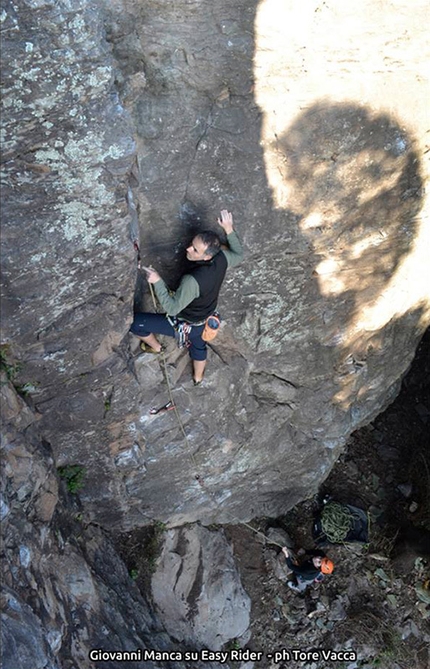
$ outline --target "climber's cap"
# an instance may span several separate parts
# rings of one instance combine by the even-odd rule
[[[324,557],[321,562],[321,566],[320,568],[322,573],[325,574],[330,574],[332,573],[334,569],[334,565],[333,561],[326,557]]]

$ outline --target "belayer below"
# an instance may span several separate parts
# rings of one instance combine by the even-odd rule
[[[296,592],[303,592],[314,582],[319,583],[323,580],[325,574],[332,574],[334,567],[333,562],[327,557],[323,551],[319,550],[308,550],[304,552],[311,558],[299,563],[291,557],[287,547],[283,547],[281,551],[285,554],[287,564],[293,573],[296,581],[288,581],[286,585]]]
[[[141,348],[156,353],[160,352],[162,348],[154,334],[160,334],[174,337],[186,343],[193,365],[193,378],[195,386],[202,382],[206,364],[207,348],[204,333],[207,322],[216,312],[219,293],[227,268],[237,265],[243,258],[242,244],[233,228],[233,218],[231,213],[223,209],[218,222],[227,235],[228,248],[222,248],[219,236],[211,231],[203,231],[195,235],[186,251],[187,259],[193,263],[193,268],[183,276],[177,289],[174,293],[169,292],[167,285],[157,272],[151,268],[145,268],[147,281],[153,285],[158,299],[166,314],[142,312],[135,313],[130,332],[142,340]],[[215,328],[219,322],[216,317],[214,323]]]

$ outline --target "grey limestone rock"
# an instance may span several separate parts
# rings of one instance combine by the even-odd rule
[[[128,651],[137,649],[174,650],[178,648],[167,635],[147,599],[140,593],[106,533],[97,526],[89,524],[84,511],[71,499],[65,505],[64,497],[66,485],[60,483],[51,450],[38,431],[40,421],[19,395],[10,380],[3,377],[0,387],[1,428],[2,550],[1,628],[2,638],[2,666],[6,669],[88,669],[89,650]],[[161,662],[156,665],[176,669],[175,664]],[[155,663],[147,661],[148,668],[155,668]],[[124,666],[114,661],[109,667]]]
[[[394,98],[366,100],[351,93],[356,55],[347,44],[341,55],[342,68],[323,78],[327,86],[339,78],[346,96],[313,93],[306,66],[296,65],[301,46],[276,34],[294,24],[289,2],[278,3],[279,12],[265,13],[271,2],[174,1],[3,0],[0,16],[2,44],[2,328],[3,485],[1,507],[6,550],[4,612],[5,667],[88,667],[88,649],[175,648],[117,556],[104,531],[125,531],[160,519],[172,527],[196,521],[230,523],[265,515],[278,516],[318,490],[352,431],[369,421],[393,400],[429,318],[422,216],[424,174],[422,112],[396,89]],[[134,309],[154,308],[143,279],[136,271],[135,241],[139,243],[144,264],[153,263],[174,290],[183,269],[183,251],[191,236],[203,226],[215,227],[220,208],[231,209],[245,249],[245,262],[228,274],[219,301],[225,325],[211,347],[204,386],[192,388],[187,357],[170,346],[165,360],[138,357],[127,333]],[[248,628],[249,600],[240,585],[230,551],[220,535],[199,527],[170,530],[163,558],[188,601],[180,604],[161,590],[162,567],[153,580],[160,607],[168,613],[173,635],[217,646]],[[84,521],[64,521],[56,466],[78,465],[86,471],[79,501]],[[408,50],[402,76],[412,71],[415,81],[403,89],[417,101],[414,59],[422,55]],[[167,376],[178,413],[148,414],[168,400]],[[380,17],[386,43],[399,44],[391,26]],[[213,556],[227,569],[221,578]],[[410,45],[419,50],[418,27]],[[311,31],[319,31],[317,15]]]
[[[171,637],[191,647],[218,650],[231,640],[243,638],[248,630],[250,619],[250,599],[241,585],[239,573],[233,559],[232,551],[221,530],[212,531],[198,525],[168,530],[156,570],[152,578],[152,595],[160,617]]]
[[[278,25],[260,24],[266,8],[253,1],[180,3],[89,2],[5,0],[2,14],[4,73],[3,120],[3,276],[4,312],[2,341],[8,344],[11,359],[21,363],[16,382],[29,389],[28,400],[38,412],[40,430],[58,465],[81,464],[88,472],[79,497],[91,519],[110,529],[126,530],[158,519],[175,527],[187,522],[235,522],[263,515],[278,516],[315,491],[331,469],[350,433],[374,417],[393,399],[429,319],[422,274],[404,272],[419,262],[423,175],[419,139],[401,117],[357,100],[313,99],[305,107],[287,92],[295,79],[279,69],[274,41],[267,49],[260,46]],[[222,207],[231,209],[245,249],[245,261],[227,274],[219,305],[226,324],[210,348],[205,385],[193,389],[187,357],[170,350],[164,367],[159,359],[134,358],[128,330],[134,308],[155,309],[142,277],[137,275],[133,241],[139,242],[144,264],[153,263],[174,290],[183,269],[183,249],[199,226],[215,226]],[[167,374],[182,425],[174,412],[151,417],[148,410],[168,401]],[[271,135],[274,115],[283,116],[282,101],[270,107],[273,92],[294,109]]]

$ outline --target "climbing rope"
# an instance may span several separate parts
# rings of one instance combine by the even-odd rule
[[[188,455],[196,472],[194,476],[218,512],[220,505],[217,501],[214,493],[207,488],[202,477],[198,472],[199,466],[193,453],[191,445],[182,420],[173,398],[173,391],[170,383],[165,352],[162,347],[160,354],[164,370],[164,374],[168,390],[169,400],[173,408],[182,434],[187,447]],[[265,534],[245,521],[240,520],[234,517],[230,512],[223,510],[224,514],[230,516],[232,524],[240,524],[246,527],[254,533],[262,537],[266,542],[277,546],[283,549],[283,545],[274,540],[270,540]],[[148,283],[155,312],[157,312],[158,308],[155,293],[152,284]],[[137,252],[138,269],[141,269],[140,264],[140,250],[137,241],[134,241],[134,247]]]
[[[329,502],[323,509],[321,516],[321,523],[322,529],[328,540],[332,543],[340,543],[344,542],[348,534],[353,527],[353,515],[349,509],[337,502]]]
[[[190,459],[194,467],[197,469],[198,465],[192,450],[190,442],[180,415],[175,402],[174,401],[172,389],[169,378],[166,358],[164,349],[162,348],[160,354],[164,369],[164,374],[167,386],[169,398],[176,416],[180,429],[185,441]],[[155,312],[157,310],[157,305],[154,290],[152,284],[149,283],[150,291]],[[201,477],[196,472],[195,476],[196,480],[200,481]]]

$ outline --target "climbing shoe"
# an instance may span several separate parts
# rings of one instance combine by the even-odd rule
[[[145,342],[141,342],[140,344],[140,348],[142,352],[151,354],[158,355],[165,350],[165,348],[162,344],[160,351],[157,351],[147,344]]]

